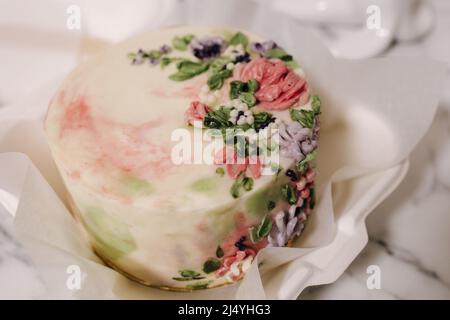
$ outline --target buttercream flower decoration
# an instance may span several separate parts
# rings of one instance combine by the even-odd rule
[[[314,205],[311,203],[315,201],[314,188],[314,179],[316,174],[313,169],[309,168],[300,178],[299,180],[295,182],[295,186],[298,194],[299,195],[297,201],[297,206],[302,207],[305,214],[309,215],[311,209]]]
[[[199,39],[194,37],[190,43],[191,52],[194,56],[201,60],[208,60],[216,57],[220,55],[224,49],[224,39],[220,37],[216,36],[217,37],[206,37]]]
[[[256,80],[259,84],[259,89],[256,91],[255,96],[259,102],[258,106],[267,110],[284,110],[296,104],[302,105],[306,103],[309,98],[309,92],[308,85],[304,78],[297,74],[292,70],[288,68],[284,62],[278,59],[257,58],[246,64],[238,64],[234,70],[234,78],[242,82],[246,82],[252,79]]]
[[[223,259],[222,266],[216,271],[216,275],[220,277],[224,276],[227,280],[232,281],[237,281],[250,267],[254,257],[256,256],[256,252],[251,249],[247,249],[243,250],[239,250],[232,256],[227,257]]]
[[[130,54],[133,64],[142,64],[147,59],[152,66],[159,65],[163,69],[170,65],[176,71],[168,76],[170,80],[181,82],[203,75],[202,85],[195,89],[195,95],[184,114],[185,123],[207,129],[215,129],[214,135],[223,138],[224,148],[213,151],[215,172],[220,178],[233,180],[229,190],[232,198],[238,198],[246,192],[252,192],[256,179],[261,178],[263,167],[278,175],[283,172],[290,180],[277,187],[281,198],[269,196],[260,202],[259,210],[263,211],[258,220],[247,221],[244,213],[237,213],[234,227],[218,241],[215,255],[207,258],[201,267],[180,270],[174,280],[185,282],[188,289],[200,289],[209,287],[219,278],[231,283],[241,279],[249,268],[257,253],[266,246],[277,247],[285,246],[303,231],[305,221],[315,206],[314,165],[320,126],[321,101],[318,96],[310,96],[309,85],[298,70],[299,66],[292,56],[273,41],[251,42],[243,32],[236,32],[231,38],[219,36],[198,37],[192,34],[178,35],[172,39],[171,47],[164,45],[158,50],[142,51]],[[275,153],[294,160],[286,170],[277,163],[272,163],[270,157]],[[231,139],[226,135],[230,133],[243,133],[242,139]]]
[[[190,125],[194,125],[198,123],[202,123],[203,120],[207,113],[211,111],[209,107],[205,104],[202,103],[198,101],[195,101],[190,104],[189,108],[185,111],[185,119],[186,123]]]
[[[148,60],[151,65],[155,65],[159,64],[161,59],[166,55],[170,53],[172,49],[170,46],[166,45],[162,45],[159,50],[154,50],[146,51],[142,49],[140,49],[135,53],[130,53],[128,58],[132,59],[132,64],[133,64],[137,65],[142,64],[148,59]]]
[[[270,40],[262,42],[252,42],[250,45],[251,50],[255,52],[260,54],[260,56],[264,57],[269,50],[272,50],[278,48],[278,46],[274,41]]]
[[[274,218],[274,223],[272,227],[271,231],[268,237],[268,246],[277,247],[285,246],[289,240],[293,239],[295,236],[299,236],[302,231],[304,227],[303,223],[306,219],[306,216],[303,212],[297,215],[296,214],[299,207],[296,205],[291,205],[287,211],[282,210],[277,213]]]
[[[280,154],[286,157],[291,158],[298,162],[304,160],[307,154],[313,151],[317,145],[317,140],[311,139],[312,130],[308,128],[303,128],[299,122],[294,122],[286,126],[283,124],[279,126],[280,148]]]

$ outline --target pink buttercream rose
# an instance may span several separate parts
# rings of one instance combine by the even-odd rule
[[[197,101],[193,101],[195,102],[191,102],[190,107],[186,110],[185,115],[185,120],[187,124],[193,125],[195,120],[196,121],[203,121],[203,120],[207,113],[211,111],[209,107],[206,105]]]
[[[257,58],[246,64],[239,64],[234,71],[234,78],[241,81],[245,82],[251,79],[256,79],[259,83],[259,88],[255,95],[259,102],[259,106],[267,110],[284,110],[292,106],[297,102],[301,105],[307,102],[309,95],[308,85],[305,79],[287,67],[283,61],[276,59]]]

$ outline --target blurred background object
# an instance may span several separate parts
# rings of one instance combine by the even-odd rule
[[[320,37],[328,46],[331,52],[336,56],[344,58],[365,58],[374,56],[383,52],[395,41],[410,41],[421,37],[430,31],[433,25],[434,14],[431,6],[428,1],[420,0],[398,0],[394,1],[388,0],[288,0],[274,1],[260,0],[258,1],[271,6],[275,9],[293,17],[299,21],[312,27]]]

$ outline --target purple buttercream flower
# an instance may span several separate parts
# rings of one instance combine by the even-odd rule
[[[144,56],[145,52],[141,49],[139,49],[136,54],[135,53],[131,63],[134,65],[138,65],[144,63],[145,60]]]
[[[294,122],[286,126],[283,124],[279,126],[280,144],[280,154],[285,157],[291,158],[298,162],[303,160],[307,154],[313,151],[314,147],[310,139],[311,133],[311,129],[307,128],[303,128],[299,122]]]
[[[305,155],[313,151],[314,149],[314,147],[312,143],[311,139],[307,138],[307,139],[301,142],[300,144],[302,152]]]
[[[257,53],[262,53],[264,52],[264,48],[262,44],[259,42],[252,42],[250,45],[251,50]]]
[[[192,52],[198,59],[203,60],[207,60],[219,56],[222,52],[224,48],[224,39],[220,37],[204,37],[206,38],[199,39],[195,38],[191,41],[190,46]]]
[[[171,52],[171,47],[169,45],[165,44],[160,48],[160,52],[163,54],[167,54]]]
[[[274,41],[270,40],[263,42],[262,45],[264,49],[264,51],[267,51],[273,49],[278,48],[278,46]]]
[[[296,215],[298,209],[297,205],[292,205],[288,211],[280,211],[275,215],[274,219],[274,223],[272,227],[271,231],[268,237],[269,246],[274,247],[281,247],[286,245],[288,241],[295,237],[300,235],[304,227],[303,221],[306,220],[306,215],[303,213]]]
[[[138,65],[143,63],[144,62],[144,58],[141,56],[136,56],[136,57],[132,59],[132,64],[134,65]]]
[[[245,63],[250,61],[251,59],[249,53],[246,52],[246,53],[236,56],[236,57],[233,61],[233,63],[237,64],[238,63]]]
[[[278,45],[273,41],[269,40],[261,43],[259,42],[252,42],[250,45],[251,50],[255,52],[260,54],[260,55],[264,56],[267,51],[273,49],[278,48]]]
[[[154,65],[153,66],[158,64],[159,63],[159,59],[153,58],[154,57],[149,57],[149,61],[150,65]]]

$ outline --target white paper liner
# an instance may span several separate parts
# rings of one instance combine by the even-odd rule
[[[91,251],[88,244],[81,238],[77,225],[64,205],[64,188],[51,158],[45,139],[42,124],[47,104],[57,85],[53,84],[19,104],[0,111],[0,152],[14,151],[26,154],[10,153],[0,154],[0,202],[15,215],[15,227],[17,234],[39,271],[47,290],[43,298],[70,298],[231,299],[260,299],[278,296],[264,287],[270,279],[276,279],[277,270],[289,266],[288,262],[315,264],[308,257],[317,255],[337,237],[333,207],[337,205],[331,188],[339,182],[384,172],[404,161],[431,124],[439,98],[446,68],[441,64],[421,58],[394,58],[357,61],[335,60],[314,36],[290,18],[248,1],[195,1],[181,3],[165,25],[186,24],[231,26],[254,32],[275,41],[295,56],[303,68],[314,91],[322,99],[321,136],[318,155],[318,175],[319,202],[302,235],[293,248],[268,248],[261,251],[243,281],[236,285],[187,293],[168,292],[141,286],[127,279],[102,264]],[[66,285],[68,277],[66,270],[69,265],[78,265],[84,274],[80,290],[69,290]],[[352,194],[363,194],[365,189],[353,189],[345,197],[354,201]],[[288,279],[280,279],[279,287],[288,284]],[[303,280],[309,275],[306,268]],[[289,284],[301,287],[306,284]]]

